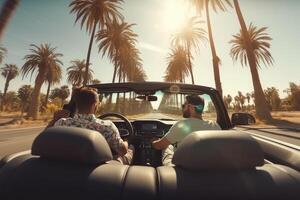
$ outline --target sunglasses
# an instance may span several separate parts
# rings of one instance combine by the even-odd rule
[[[185,104],[182,104],[182,110],[184,110],[185,106],[188,105],[192,106],[199,110],[203,110],[203,106],[201,105]]]

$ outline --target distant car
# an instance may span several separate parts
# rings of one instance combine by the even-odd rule
[[[31,151],[17,153],[3,158],[0,165],[0,199],[6,200],[13,199],[52,199],[74,200],[79,199],[151,199],[155,200],[170,199],[244,199],[291,199],[295,200],[300,198],[300,159],[299,150],[286,145],[272,142],[262,138],[251,136],[235,129],[229,118],[221,97],[215,89],[203,86],[172,83],[148,82],[139,83],[119,83],[90,85],[99,91],[101,102],[99,118],[111,119],[115,123],[124,139],[128,139],[136,148],[135,157],[131,166],[120,164],[112,159],[112,153],[105,139],[97,132],[80,128],[60,127],[49,128],[38,135],[33,143]],[[204,120],[212,120],[218,123],[222,129],[221,131],[210,131],[200,130],[188,135],[179,146],[174,155],[173,161],[174,167],[161,166],[161,152],[152,148],[151,141],[155,138],[163,137],[174,123],[182,118],[180,105],[184,103],[185,95],[196,94],[202,96],[206,102],[203,115]],[[255,121],[252,115],[240,113],[233,115],[235,125],[244,124]]]

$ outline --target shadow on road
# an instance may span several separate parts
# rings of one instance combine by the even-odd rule
[[[271,125],[276,127],[279,128],[297,129],[300,129],[300,122],[298,123],[293,122],[285,120],[277,119],[273,119],[269,121],[264,122],[268,125]]]

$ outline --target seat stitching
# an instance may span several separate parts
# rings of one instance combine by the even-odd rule
[[[123,194],[126,181],[128,172],[130,167],[128,164],[126,167],[126,170],[122,177],[122,184],[120,196],[120,199],[123,199],[122,196],[123,198]]]
[[[161,177],[159,176],[161,176],[159,171],[158,168],[155,168],[157,180],[156,178],[156,192],[158,199],[162,199],[161,196],[161,192],[160,194],[161,188],[160,187],[162,182],[161,181]]]

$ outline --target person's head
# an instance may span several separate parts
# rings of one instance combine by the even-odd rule
[[[186,118],[194,117],[198,118],[202,118],[202,115],[204,107],[204,99],[201,97],[197,95],[187,95],[186,98],[185,102],[182,107],[183,111],[183,117]]]
[[[99,99],[97,91],[93,88],[84,87],[76,89],[75,96],[76,107],[79,114],[91,114],[95,113],[97,106],[99,102]]]

